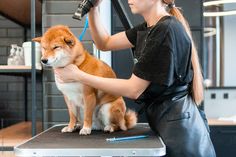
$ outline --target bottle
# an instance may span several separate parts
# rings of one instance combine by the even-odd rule
[[[15,65],[14,62],[14,57],[17,49],[17,45],[16,44],[12,44],[11,47],[10,51],[10,55],[8,57],[7,64],[10,65]]]
[[[17,52],[18,62],[19,60],[18,65],[24,65],[24,59],[23,48],[19,46],[17,46],[18,51]]]

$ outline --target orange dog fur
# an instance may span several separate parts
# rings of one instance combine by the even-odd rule
[[[80,135],[86,135],[91,134],[91,130],[103,130],[106,132],[112,132],[120,129],[125,130],[129,129],[135,126],[137,121],[137,117],[135,112],[131,110],[126,110],[126,106],[124,101],[121,96],[115,96],[83,84],[79,82],[65,83],[62,84],[56,81],[56,84],[58,88],[63,94],[68,108],[70,120],[68,125],[62,129],[62,132],[73,132],[77,126],[82,127],[80,131]],[[72,33],[67,26],[60,25],[49,28],[47,31],[42,37],[35,38],[32,40],[41,43],[42,53],[42,57],[41,59],[44,65],[53,67],[54,68],[64,67],[70,64],[75,64],[78,68],[87,73],[101,77],[114,78],[116,77],[115,73],[112,70],[107,64],[89,54],[84,48],[82,44]]]

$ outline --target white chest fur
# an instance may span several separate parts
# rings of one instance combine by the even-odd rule
[[[82,84],[78,82],[70,83],[63,83],[63,84],[56,81],[56,84],[59,90],[67,97],[70,102],[72,106],[72,111],[77,118],[79,118],[81,124],[83,124],[84,114],[84,104],[85,106],[83,99],[83,86]],[[95,130],[103,130],[104,127],[110,125],[110,114],[109,112],[111,105],[110,103],[100,106],[96,106],[96,107],[93,113],[93,117],[92,120],[93,120],[92,124],[92,128]],[[79,107],[79,111],[78,109]]]
[[[70,102],[77,106],[82,107],[84,106],[83,101],[83,86],[82,84],[78,82],[68,83],[60,83],[56,81],[56,84],[59,90],[67,97]]]

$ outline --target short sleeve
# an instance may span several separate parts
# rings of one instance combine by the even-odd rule
[[[145,50],[144,54],[135,65],[133,71],[133,73],[137,76],[141,78],[152,82],[157,83],[160,85],[169,86],[174,82],[174,58],[173,54],[169,48],[164,46],[163,45],[160,49],[154,46],[153,46],[148,49]]]
[[[137,37],[137,32],[140,31],[144,30],[145,28],[146,23],[142,23],[142,24],[136,26],[132,28],[125,31],[127,37],[131,44],[135,46],[136,45]]]
[[[168,31],[168,26],[164,26],[162,29],[160,26],[157,30],[153,30],[153,31],[148,39],[147,37],[146,45],[142,52],[140,57],[137,62],[134,66],[133,73],[137,76],[143,79],[156,83],[160,85],[169,86],[174,82],[174,56],[170,47],[168,46],[171,45],[165,42],[167,42],[166,37],[166,35]]]

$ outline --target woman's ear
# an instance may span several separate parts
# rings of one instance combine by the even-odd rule
[[[36,42],[41,43],[41,41],[42,37],[36,37],[38,38],[33,38],[32,41]]]

